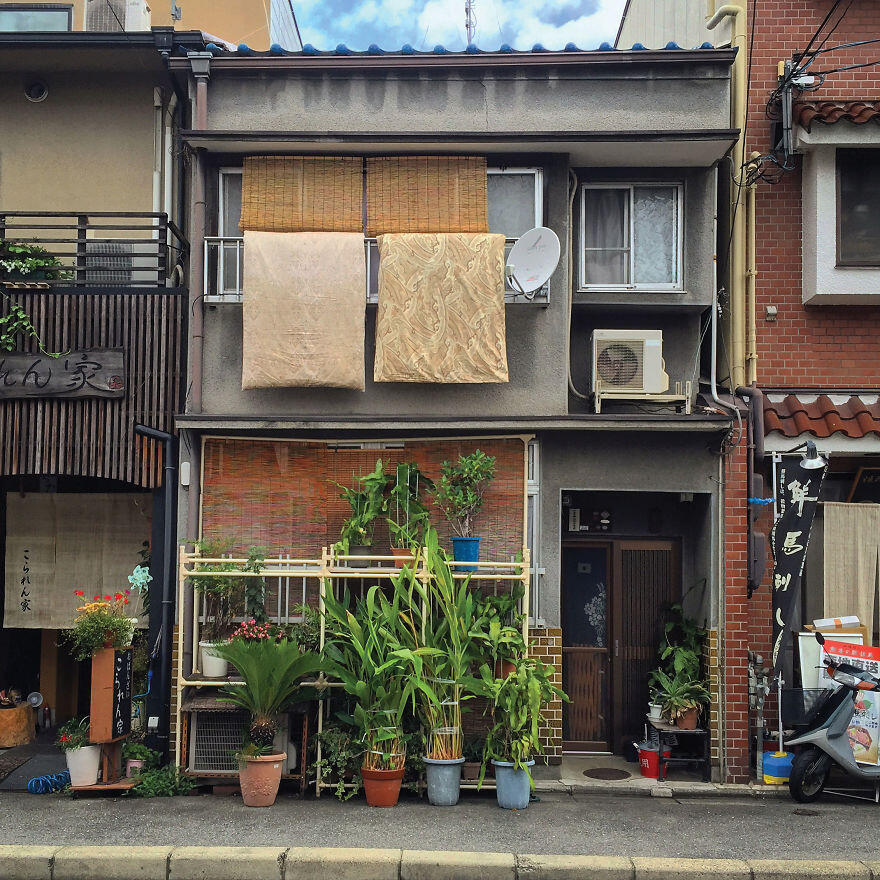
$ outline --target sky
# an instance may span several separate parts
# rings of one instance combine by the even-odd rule
[[[395,50],[407,42],[417,49],[429,50],[439,43],[450,49],[463,49],[466,43],[464,0],[292,0],[303,41],[324,50],[335,48],[339,43],[362,50],[375,43],[384,49]],[[548,49],[562,49],[569,41],[584,49],[596,48],[603,41],[614,42],[625,0],[473,0],[477,27],[474,41],[481,49],[496,50],[504,42],[518,49],[529,49],[538,42]]]

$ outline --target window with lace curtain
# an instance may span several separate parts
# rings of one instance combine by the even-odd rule
[[[609,183],[605,184],[584,184],[581,189],[580,232],[581,251],[579,289],[584,290],[601,289],[682,290],[682,186],[675,184],[639,184]]]

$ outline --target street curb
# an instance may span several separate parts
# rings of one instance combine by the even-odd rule
[[[581,794],[612,795],[634,797],[714,798],[723,797],[785,798],[790,797],[787,785],[767,785],[756,783],[740,784],[728,783],[655,782],[651,784],[627,781],[613,782],[578,782],[559,780],[535,780],[535,792],[554,792],[571,794]]]
[[[549,855],[482,852],[316,847],[194,847],[32,846],[0,845],[0,880],[83,880],[94,877],[103,880],[129,880],[134,877],[164,880],[309,880],[327,876],[348,880],[584,880],[729,880],[880,880],[880,862],[874,861],[638,858],[580,855]]]

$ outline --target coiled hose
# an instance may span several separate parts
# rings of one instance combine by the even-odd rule
[[[56,792],[69,785],[71,781],[69,771],[65,770],[55,774],[51,774],[35,777],[30,779],[27,784],[27,789],[29,793],[36,794],[44,794]]]

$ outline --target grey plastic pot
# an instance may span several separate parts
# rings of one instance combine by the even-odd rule
[[[499,806],[505,809],[513,809],[520,810],[528,808],[531,788],[529,773],[524,770],[515,768],[513,762],[498,761],[493,758],[491,762],[495,768],[497,801]],[[533,760],[523,763],[530,768],[535,762]]]
[[[465,758],[445,760],[425,757],[424,761],[426,769],[428,800],[432,805],[443,806],[455,806],[459,800],[461,771]]]

